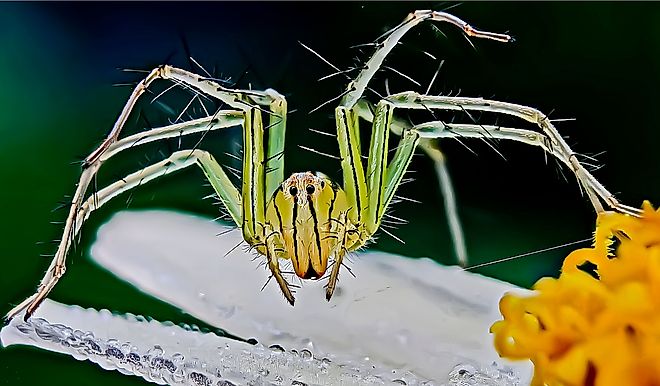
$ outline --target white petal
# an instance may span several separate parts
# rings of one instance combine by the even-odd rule
[[[343,270],[339,288],[331,302],[325,302],[323,282],[305,282],[297,292],[295,307],[288,306],[274,282],[259,292],[269,273],[257,267],[260,260],[238,248],[226,257],[223,255],[242,240],[239,230],[217,237],[223,227],[206,219],[163,211],[121,212],[100,229],[91,253],[98,263],[145,291],[183,309],[201,320],[245,338],[253,337],[265,345],[278,344],[289,349],[309,349],[317,357],[330,356],[344,363],[374,363],[379,368],[410,370],[421,379],[430,379],[440,383],[470,376],[473,381],[484,375],[480,384],[505,385],[518,379],[527,383],[532,375],[529,363],[508,363],[499,358],[492,347],[492,337],[488,331],[492,322],[501,318],[497,308],[499,299],[505,291],[521,291],[514,286],[450,267],[443,267],[428,259],[410,259],[380,252],[368,252],[354,256],[349,265],[357,278]],[[515,375],[508,375],[506,366],[511,366]],[[457,374],[456,368],[462,367],[464,371]],[[145,348],[157,343],[149,342]]]

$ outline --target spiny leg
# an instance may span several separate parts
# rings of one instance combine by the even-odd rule
[[[265,190],[265,195],[272,194],[284,179],[284,161],[283,156],[286,125],[287,104],[285,98],[275,90],[269,89],[264,91],[232,89],[226,88],[212,80],[181,69],[165,66],[169,71],[169,78],[183,83],[203,93],[214,97],[234,108],[239,109],[256,118],[255,111],[264,112],[269,115],[268,129],[269,137],[267,152],[264,159],[263,154],[263,148],[259,148],[262,165],[266,161],[265,167],[270,175],[263,183]],[[263,127],[260,114],[258,123],[261,127],[260,141],[263,147]],[[259,107],[264,105],[267,109]],[[250,122],[246,118],[246,123]]]
[[[356,224],[361,222],[364,209],[368,204],[368,194],[367,196],[365,177],[361,157],[361,151],[358,118],[357,114],[346,108],[341,106],[336,108],[335,113],[337,131],[337,135],[340,151],[344,187],[349,205],[348,218],[352,223]]]
[[[95,195],[91,196],[81,205],[78,216],[81,220],[76,226],[74,234],[78,233],[90,214],[113,198],[125,192],[158,178],[195,164],[199,166],[208,181],[236,224],[240,225],[241,199],[238,189],[233,184],[221,166],[209,152],[197,149],[178,150],[164,160],[158,162],[132,173],[100,190]]]
[[[176,124],[155,128],[120,139],[109,146],[103,154],[97,161],[103,163],[120,152],[140,145],[164,139],[180,137],[196,133],[212,131],[220,129],[241,126],[244,121],[244,115],[241,111],[225,110],[217,112],[212,116],[192,120]]]
[[[428,10],[419,10],[410,14],[404,21],[394,28],[386,33],[387,37],[384,41],[378,43],[376,52],[372,56],[365,65],[364,68],[354,80],[348,84],[346,92],[343,98],[340,105],[347,108],[352,109],[364,93],[370,81],[379,69],[386,57],[399,41],[411,28],[424,21],[428,21],[447,22],[463,30],[466,35],[474,37],[494,40],[502,42],[508,42],[513,41],[511,37],[507,35],[477,30],[462,20],[448,13]]]
[[[242,200],[244,204],[242,208],[242,230],[245,241],[252,245],[263,241],[265,237],[265,207],[266,203],[265,196],[265,179],[263,143],[263,138],[264,134],[260,111],[254,108],[246,111],[243,136],[244,148],[242,179]]]
[[[449,230],[457,260],[462,267],[468,267],[468,255],[463,230],[458,213],[458,207],[456,201],[456,197],[444,154],[440,150],[434,143],[422,137],[418,145],[433,160],[434,166],[441,190]]]
[[[378,103],[374,116],[368,161],[367,184],[366,189],[368,193],[368,205],[365,209],[363,216],[366,230],[365,241],[369,239],[378,229],[391,198],[386,196],[387,180],[387,166],[388,155],[387,146],[389,133],[394,120],[394,111],[395,105],[387,100],[383,100]],[[406,157],[409,163],[411,153],[410,157]],[[397,185],[401,182],[399,178]],[[407,169],[408,164],[404,165]]]
[[[510,36],[475,29],[462,20],[448,13],[425,10],[419,10],[412,13],[401,23],[383,36],[387,36],[382,42],[378,43],[376,51],[367,62],[363,69],[355,79],[349,83],[336,114],[345,183],[349,200],[353,200],[356,205],[356,211],[361,213],[367,202],[370,219],[368,223],[371,232],[375,232],[382,215],[374,212],[381,211],[382,195],[382,189],[369,190],[369,198],[360,194],[360,187],[367,187],[360,181],[364,179],[360,172],[362,168],[361,162],[354,162],[355,158],[351,153],[356,141],[350,135],[352,131],[347,120],[342,121],[343,117],[354,116],[353,109],[362,97],[370,81],[379,69],[386,57],[408,31],[419,23],[429,20],[431,21],[446,22],[461,28],[466,35],[504,42],[513,41]],[[467,259],[460,223],[456,214],[453,192],[448,174],[440,153],[425,140],[422,146],[434,160],[436,167],[445,194],[445,203],[451,231],[459,261],[465,263]],[[378,184],[383,185],[382,180],[385,169],[381,162],[374,159],[368,164],[372,167],[371,172],[378,171],[378,174],[367,173],[371,185]],[[373,153],[375,157],[379,157],[380,151]],[[353,127],[357,128],[357,118]],[[382,210],[387,207],[385,203]],[[358,213],[358,219],[362,214]]]
[[[208,117],[177,124],[170,125],[135,134],[117,141],[107,147],[102,156],[96,160],[92,166],[83,170],[69,214],[65,223],[64,230],[56,253],[39,286],[38,292],[11,310],[6,317],[11,318],[28,306],[39,294],[43,294],[40,299],[50,291],[45,288],[45,283],[53,276],[60,278],[65,272],[66,257],[81,224],[78,215],[83,202],[83,197],[96,173],[103,163],[120,152],[129,148],[161,139],[184,136],[198,132],[222,129],[239,125],[243,123],[243,113],[234,111],[220,111],[213,117]],[[97,199],[99,194],[95,192],[90,199]],[[35,304],[31,309],[33,311],[39,304]]]
[[[283,164],[282,153],[284,145],[284,122],[274,122],[274,126],[278,131],[269,132],[268,158],[264,158],[264,130],[260,108],[251,108],[245,111],[244,136],[244,145],[242,199],[242,229],[244,240],[253,246],[265,244],[265,251],[269,269],[279,285],[282,292],[291,305],[296,301],[279,268],[277,253],[274,247],[274,242],[269,242],[269,232],[266,220],[266,195],[269,191],[272,194],[284,179],[275,182],[271,177],[271,183],[267,179],[268,172],[278,172],[274,174],[279,178],[282,172]],[[275,171],[265,169],[269,161],[276,161],[279,169]],[[286,113],[286,103],[273,106],[277,108],[283,108]],[[276,184],[269,187],[269,183]],[[270,155],[271,151],[276,153]]]
[[[334,220],[339,224],[337,238],[339,241],[333,254],[334,255],[334,259],[326,290],[326,300],[330,301],[336,288],[341,268],[343,264],[343,259],[348,252],[347,245],[358,242],[359,236],[359,232],[352,228],[348,230],[349,224],[347,221],[346,214],[345,214]]]
[[[271,231],[264,239],[267,262],[272,275],[275,279],[283,294],[289,303],[293,306],[295,302],[295,298],[290,288],[289,284],[283,276],[279,266],[279,261],[277,248],[278,246],[275,242],[275,236],[277,231]]]
[[[265,91],[237,90],[226,88],[212,79],[200,76],[191,72],[168,65],[161,65],[153,70],[141,81],[134,88],[112,129],[100,146],[91,153],[83,162],[83,167],[90,167],[106,151],[109,146],[118,140],[127,120],[140,97],[156,79],[167,79],[177,82],[180,86],[195,90],[215,98],[233,108],[243,111],[252,106],[245,99],[251,100],[256,104],[263,104],[268,106],[275,101],[285,98],[271,88]],[[286,103],[284,103],[284,111],[286,111]],[[281,103],[275,103],[276,107]]]
[[[386,207],[383,203],[385,180],[385,174],[387,163],[389,130],[393,119],[393,112],[394,108],[390,102],[383,100],[377,104],[372,127],[372,131],[368,161],[366,190],[368,193],[368,206],[363,210],[365,227],[369,237],[376,232],[380,224],[384,211]]]
[[[276,183],[272,181],[277,178],[283,179],[283,158],[277,155],[282,153],[284,144],[283,138],[285,131],[287,105],[285,98],[274,90],[268,88],[266,91],[240,90],[225,88],[214,80],[200,76],[191,72],[167,65],[163,65],[151,71],[147,77],[136,86],[123,109],[113,128],[101,145],[84,160],[83,169],[98,169],[95,164],[118,139],[127,119],[139,98],[153,81],[157,79],[170,79],[184,86],[213,97],[230,106],[245,113],[255,115],[249,112],[259,108],[254,105],[264,105],[271,109],[269,127],[273,128],[274,140],[269,146],[267,157],[274,174],[268,182],[275,185],[267,187],[274,192]],[[74,199],[81,200],[84,192],[79,188],[74,195]],[[89,179],[91,182],[91,175],[96,173],[92,172]]]
[[[130,174],[124,178],[100,190],[86,200],[77,208],[76,217],[78,221],[74,224],[69,241],[76,237],[80,231],[85,220],[89,218],[91,213],[118,195],[152,180],[195,164],[201,168],[217,194],[236,223],[240,225],[240,210],[241,204],[239,192],[233,185],[222,168],[209,153],[201,150],[182,150],[174,153],[166,159]],[[43,279],[37,292],[10,311],[6,317],[10,319],[27,307],[24,318],[27,320],[56,284],[64,271],[64,267],[60,271],[49,269]],[[57,250],[59,255],[66,256],[66,251]]]
[[[336,116],[342,160],[342,168],[344,172],[344,181],[349,199],[355,202],[358,219],[365,213],[370,217],[367,223],[368,234],[372,234],[378,226],[382,213],[377,213],[388,204],[383,205],[382,198],[383,175],[385,171],[384,163],[386,159],[387,151],[381,152],[388,147],[386,143],[378,144],[373,140],[379,138],[386,141],[390,126],[386,124],[387,130],[382,130],[377,136],[372,133],[372,138],[367,177],[369,181],[369,185],[362,183],[363,177],[360,172],[362,168],[361,162],[355,162],[356,158],[353,150],[358,136],[350,134],[357,131],[357,119],[352,119],[356,114],[353,110],[365,91],[369,82],[380,68],[386,57],[399,41],[411,28],[424,21],[431,21],[446,22],[461,28],[466,35],[504,42],[508,42],[513,39],[509,36],[475,29],[462,20],[448,13],[428,10],[419,10],[410,14],[403,22],[387,33],[387,37],[379,44],[376,50],[357,77],[349,83],[339,106],[336,110]],[[369,196],[359,191],[367,187],[372,188],[377,185],[381,185],[380,189],[368,189]],[[374,129],[376,126],[377,116],[374,120]],[[356,123],[351,125],[351,120]]]
[[[578,160],[576,155],[564,140],[547,116],[537,109],[526,106],[510,103],[479,98],[434,96],[421,95],[415,92],[405,92],[391,95],[386,99],[398,108],[417,109],[438,109],[464,111],[469,110],[499,113],[514,116],[535,124],[540,128],[548,142],[547,146],[556,157],[571,169],[576,176],[580,185],[586,192],[597,213],[602,213],[604,209],[600,201],[601,198],[607,205],[616,210],[633,215],[640,215],[639,209],[619,203],[609,191],[588,172]]]
[[[216,97],[233,107],[242,109],[245,114],[243,129],[244,146],[242,196],[242,228],[244,239],[251,245],[263,242],[265,235],[265,218],[266,194],[274,191],[283,179],[283,153],[287,106],[285,98],[271,88],[265,91],[239,90],[227,89],[211,80],[186,71],[171,67],[170,72],[170,78],[180,81],[206,94]],[[273,130],[270,134],[266,157],[264,157],[264,129],[261,115],[262,111],[268,112],[270,118],[268,128]],[[273,175],[267,180],[266,163]],[[267,105],[271,111],[264,110],[256,105]]]
[[[284,157],[285,137],[287,113],[287,103],[285,98],[271,89],[267,89],[266,92],[273,95],[270,100],[269,104],[269,108],[272,113],[269,117],[269,123],[266,129],[268,136],[267,150],[265,160],[266,188],[265,197],[271,197],[277,188],[284,179]]]
[[[109,134],[99,147],[86,158],[83,163],[83,171],[72,200],[72,204],[65,225],[63,235],[54,258],[36,294],[13,309],[6,317],[11,318],[27,306],[33,311],[50,289],[44,290],[44,281],[50,275],[60,278],[65,272],[65,258],[73,239],[72,235],[77,223],[77,211],[82,204],[85,193],[101,165],[102,161],[108,158],[111,148],[121,149],[125,148],[117,145],[119,136],[126,122],[138,99],[156,79],[171,79],[183,86],[196,89],[201,92],[210,95],[231,106],[244,111],[254,108],[247,100],[259,104],[267,104],[281,112],[286,113],[286,103],[283,96],[271,89],[264,91],[249,91],[227,89],[210,79],[201,77],[193,73],[170,66],[165,65],[152,70],[147,77],[136,86]],[[272,123],[278,133],[284,134],[285,116],[280,116],[272,112],[271,117]],[[135,140],[134,144],[140,141],[139,135],[148,136],[148,132],[131,136],[131,140]],[[280,159],[275,161],[280,174],[284,162]],[[278,151],[278,141],[273,146],[273,151]],[[210,118],[209,122],[213,122],[219,117],[215,116]],[[210,130],[212,125],[205,129]],[[30,317],[31,312],[25,315]],[[132,146],[125,143],[126,147]]]
[[[434,163],[434,165],[442,193],[446,216],[453,245],[457,260],[461,266],[467,266],[468,261],[467,250],[458,211],[454,190],[444,156],[432,139],[425,138],[421,138],[418,145],[431,159]],[[374,106],[363,98],[354,106],[354,111],[363,119],[369,122],[374,122]],[[390,126],[390,130],[399,136],[412,127],[409,123],[393,115]]]
[[[334,291],[344,255],[347,251],[358,249],[366,243],[377,229],[381,219],[383,209],[381,205],[385,175],[385,165],[387,158],[387,148],[389,131],[392,119],[392,106],[388,101],[383,101],[377,106],[373,126],[368,159],[366,179],[363,170],[359,140],[358,113],[340,106],[335,110],[344,182],[344,187],[349,205],[348,219],[344,219],[341,234],[338,245],[339,250],[334,253],[334,264],[326,290],[326,299],[330,299]],[[347,224],[363,224],[364,228],[346,230]],[[348,245],[346,237],[354,234],[357,240]]]
[[[475,137],[484,138],[485,135],[494,138],[514,140],[542,147],[573,170],[581,186],[585,189],[597,212],[603,211],[598,196],[610,204],[616,202],[614,208],[622,211],[630,209],[618,203],[578,161],[574,154],[546,116],[536,109],[504,102],[483,100],[479,98],[464,98],[425,96],[410,92],[390,96],[378,104],[373,119],[372,140],[370,148],[368,180],[369,202],[364,219],[368,231],[367,238],[378,228],[385,208],[389,205],[395,192],[420,140],[445,137]],[[387,134],[393,124],[393,109],[398,108],[475,110],[509,114],[537,124],[541,128],[542,133],[532,131],[474,124],[470,125],[450,124],[438,121],[417,125],[412,128],[403,130],[402,138],[390,165],[386,165],[386,145],[379,146],[378,141],[387,142]],[[384,185],[380,179],[383,174],[386,176]],[[634,208],[629,213],[638,214]]]
[[[566,154],[558,150],[546,134],[528,130],[489,125],[465,124],[452,124],[439,121],[432,121],[417,125],[410,129],[411,132],[415,132],[418,136],[421,136],[420,140],[432,138],[454,138],[505,139],[540,147],[545,151],[569,166],[572,166],[567,161]],[[580,186],[585,188],[590,198],[597,200],[589,187],[584,187],[583,182],[578,180]],[[637,213],[631,213],[630,214],[637,215]]]
[[[352,110],[339,105],[335,110],[335,117],[337,129],[337,138],[339,144],[344,185],[343,189],[346,194],[349,209],[341,218],[332,220],[339,222],[341,235],[338,239],[337,248],[334,252],[334,261],[326,291],[326,300],[330,300],[335,289],[344,256],[348,251],[347,228],[350,224],[359,224],[364,221],[364,217],[368,209],[370,195],[368,190],[363,167],[359,131],[358,114]],[[361,232],[363,229],[350,229],[350,236],[352,236],[351,245],[356,249],[363,245],[369,239],[368,232]]]

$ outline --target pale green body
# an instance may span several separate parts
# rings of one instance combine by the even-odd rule
[[[329,300],[334,292],[345,254],[364,246],[379,228],[386,211],[418,145],[435,161],[445,198],[457,254],[462,263],[466,262],[461,232],[442,155],[430,140],[440,138],[498,138],[518,141],[541,147],[572,169],[597,211],[603,211],[600,199],[620,211],[634,213],[635,209],[619,204],[605,188],[583,167],[548,118],[537,109],[509,103],[475,98],[424,95],[413,92],[404,92],[387,96],[374,107],[362,97],[369,82],[404,34],[417,24],[427,20],[447,22],[461,28],[466,35],[506,42],[512,40],[509,36],[476,30],[454,16],[443,12],[416,11],[385,35],[357,77],[349,83],[334,114],[343,173],[343,187],[324,177],[307,172],[294,174],[285,180],[283,159],[287,112],[285,97],[271,89],[263,91],[227,89],[213,79],[166,65],[154,69],[135,88],[110,133],[102,144],[86,158],[58,249],[36,293],[7,313],[10,318],[25,310],[26,320],[64,274],[66,256],[82,225],[92,212],[116,196],[151,180],[195,164],[201,168],[236,225],[241,228],[245,242],[266,258],[268,266],[288,301],[293,305],[294,297],[279,267],[279,259],[290,259],[297,276],[306,279],[319,279],[332,267],[325,297]],[[231,127],[242,124],[244,142],[242,184],[240,191],[232,183],[223,169],[209,153],[198,149],[177,151],[166,159],[133,173],[85,198],[86,192],[104,162],[125,149],[158,140]],[[202,118],[157,128],[122,138],[120,134],[138,99],[155,79],[168,79],[206,96],[215,98],[230,108]],[[450,123],[434,121],[412,126],[394,115],[394,108],[405,109],[480,111],[508,114],[537,124],[541,132],[487,125]],[[359,121],[372,122],[371,138],[365,172],[360,149]],[[388,160],[388,137],[391,130],[402,137],[393,156]],[[262,113],[268,114],[266,143]]]

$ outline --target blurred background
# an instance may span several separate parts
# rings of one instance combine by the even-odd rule
[[[64,220],[68,208],[53,211],[74,192],[80,170],[79,161],[94,149],[110,129],[133,87],[112,85],[136,83],[143,74],[119,71],[123,68],[146,70],[165,62],[202,73],[187,57],[191,55],[214,76],[233,79],[239,88],[274,88],[287,96],[290,109],[285,172],[319,170],[340,181],[340,162],[299,149],[300,144],[338,155],[337,145],[323,136],[309,132],[308,128],[334,132],[333,103],[309,115],[312,109],[341,93],[347,80],[339,75],[318,83],[317,79],[335,71],[297,43],[303,42],[342,69],[367,60],[371,47],[349,48],[373,41],[415,9],[446,9],[479,28],[515,35],[516,43],[506,44],[473,39],[474,48],[453,26],[423,24],[413,30],[387,60],[387,65],[416,79],[421,87],[389,70],[380,72],[371,87],[383,95],[387,78],[391,92],[410,90],[424,92],[441,60],[446,60],[430,92],[492,98],[536,107],[556,118],[577,118],[556,125],[577,153],[596,155],[602,168],[594,175],[626,204],[639,206],[644,199],[660,203],[658,111],[660,97],[660,5],[650,3],[398,3],[165,3],[0,4],[0,158],[1,244],[0,309],[2,313],[32,293],[54,253],[62,226],[50,223]],[[586,238],[593,232],[595,214],[570,173],[537,149],[514,143],[497,144],[506,161],[482,141],[443,141],[442,145],[449,162],[472,263],[486,262]],[[90,263],[86,256],[99,226],[121,209],[169,208],[216,218],[219,208],[203,198],[211,191],[196,168],[147,185],[99,210],[84,228],[80,245],[70,256],[68,273],[50,296],[64,303],[146,315],[162,320],[196,323],[195,319],[141,293]],[[393,231],[405,245],[382,233],[371,248],[453,264],[454,260],[439,189],[430,161],[420,153],[411,165],[413,181],[401,187],[399,193],[422,203],[401,202],[390,213],[410,221]],[[145,384],[141,379],[125,377],[60,355],[19,347],[0,350],[1,384],[115,384]],[[529,287],[541,276],[557,275],[562,258],[572,249],[567,247],[476,270],[480,273]],[[151,105],[149,95],[131,118],[126,134],[175,120],[191,97],[184,92],[173,92]],[[175,150],[180,144],[175,140],[137,148],[102,168],[97,185],[102,186]],[[238,154],[241,140],[240,128],[206,135],[200,147],[216,154],[220,162],[241,168],[225,152]],[[529,129],[526,123],[504,118],[497,123]],[[481,123],[494,123],[494,117],[476,115]],[[152,90],[164,90],[169,84],[160,81]],[[182,146],[191,147],[198,137],[184,140]],[[455,119],[469,122],[469,117],[457,115]],[[419,123],[421,114],[409,117]],[[200,115],[199,105],[190,114]],[[375,92],[367,96],[377,102]]]

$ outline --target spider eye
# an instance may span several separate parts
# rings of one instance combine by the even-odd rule
[[[306,190],[307,193],[309,194],[313,194],[315,191],[315,187],[312,185],[307,185]]]
[[[294,186],[293,186],[289,188],[289,191],[290,195],[295,196],[297,195],[298,191],[296,187]]]

